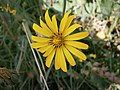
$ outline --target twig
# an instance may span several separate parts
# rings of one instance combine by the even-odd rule
[[[47,83],[44,77],[41,69],[38,61],[34,51],[32,47],[31,46],[31,42],[29,38],[29,35],[28,35],[26,27],[24,22],[22,23],[23,27],[23,28],[27,37],[29,43],[34,57],[35,59],[35,61],[37,65],[40,75],[40,78],[41,82],[43,80],[44,83],[47,89],[48,90],[49,90]],[[41,77],[43,79],[41,80]]]

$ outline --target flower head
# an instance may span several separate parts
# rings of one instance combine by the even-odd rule
[[[32,36],[32,40],[35,41],[32,43],[32,47],[35,48],[42,53],[44,53],[43,56],[46,57],[46,61],[45,63],[47,67],[50,67],[53,60],[53,59],[55,60],[54,65],[55,65],[55,69],[57,70],[61,68],[64,72],[68,72],[67,71],[66,61],[68,61],[72,67],[73,66],[77,64],[76,63],[72,55],[72,54],[76,56],[81,60],[86,60],[86,58],[85,54],[81,52],[81,49],[88,49],[88,45],[84,43],[76,41],[84,38],[88,36],[89,35],[88,32],[80,32],[75,34],[71,34],[74,30],[80,27],[80,25],[79,24],[75,24],[71,25],[72,20],[75,18],[75,15],[68,15],[72,12],[70,11],[66,12],[61,21],[60,24],[59,29],[58,27],[56,18],[55,14],[53,17],[52,15],[52,19],[51,21],[48,11],[48,9],[45,14],[45,19],[46,23],[44,23],[41,19],[40,22],[40,26],[34,23],[33,25],[33,29],[37,32],[43,36]]]

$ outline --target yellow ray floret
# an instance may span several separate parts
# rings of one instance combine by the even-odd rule
[[[42,43],[44,42],[40,43],[39,42],[37,43],[33,43],[30,45],[34,48],[38,48],[43,47],[48,45],[48,43]]]
[[[51,46],[50,48],[46,50],[46,52],[42,55],[45,57],[46,57],[53,51],[54,47],[55,46]]]
[[[66,37],[65,36],[65,40],[79,40],[84,38],[88,36],[90,34],[87,32],[81,32],[79,33],[70,35]]]
[[[60,26],[60,32],[63,32],[65,28],[66,24],[67,26],[68,15],[72,12],[70,11],[69,11],[66,13],[65,14],[61,21]]]
[[[47,37],[53,36],[52,35],[47,29],[45,30],[36,24],[34,22],[33,27],[33,29],[37,32]]]
[[[60,65],[61,67],[60,62],[60,58],[59,51],[60,53],[60,48],[57,48],[56,52],[55,61],[55,68],[56,70],[60,69]]]
[[[79,49],[88,49],[88,45],[84,43],[76,41],[68,40],[69,41],[65,41],[65,44],[72,46]]]
[[[54,26],[53,32],[57,34],[58,33],[58,29],[57,22],[55,14],[52,18],[52,22]]]
[[[76,29],[80,27],[80,25],[78,24],[74,24],[72,25],[67,29],[63,31],[63,35],[64,37],[68,35],[74,31]]]
[[[54,25],[51,20],[49,15],[48,10],[47,10],[45,14],[45,20],[49,28],[54,32],[55,27],[54,26]]]
[[[85,55],[85,54],[73,47],[68,45],[65,45],[68,50],[74,55],[81,59],[82,60],[86,60],[87,58]]]
[[[65,27],[66,30],[70,25],[73,20],[76,16],[77,15],[72,15],[70,16],[69,16],[66,23],[67,23]]]
[[[36,36],[32,36],[31,38],[33,41],[40,42],[47,42],[51,39],[40,37]]]
[[[60,53],[59,51],[60,61],[60,65],[61,69],[65,72],[67,72],[66,62],[65,59],[62,48],[60,46]]]
[[[55,48],[46,59],[46,66],[49,67],[50,67],[51,64],[54,56],[55,54]]]
[[[46,52],[49,48],[54,47],[51,45],[47,45],[47,46],[39,48],[38,51],[40,51],[42,53]]]
[[[53,35],[53,33],[48,27],[42,20],[40,20],[40,24],[44,31],[50,32],[48,33],[51,35]]]
[[[73,66],[76,65],[76,64],[73,57],[72,56],[68,50],[63,46],[62,48],[65,56],[67,60],[70,64],[71,65]]]

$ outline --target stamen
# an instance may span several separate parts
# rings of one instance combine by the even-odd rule
[[[49,43],[56,47],[60,47],[63,43],[63,39],[61,34],[59,33],[58,35],[52,36],[50,42]]]

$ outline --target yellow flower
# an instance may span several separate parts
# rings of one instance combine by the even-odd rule
[[[87,57],[86,57],[84,53],[81,52],[81,49],[88,49],[88,45],[84,43],[76,41],[74,40],[79,40],[84,38],[88,36],[90,34],[87,32],[80,32],[75,34],[71,34],[74,30],[80,27],[80,25],[79,24],[75,24],[71,25],[72,20],[75,18],[75,15],[68,15],[72,12],[70,11],[68,11],[63,17],[60,23],[59,29],[58,27],[56,18],[55,14],[53,17],[52,15],[52,21],[49,16],[48,9],[45,14],[45,18],[46,24],[41,20],[40,21],[40,26],[34,23],[33,25],[33,29],[38,33],[42,35],[43,36],[32,36],[32,41],[35,41],[32,43],[32,47],[35,48],[42,53],[44,53],[43,56],[46,57],[46,61],[45,63],[47,67],[50,67],[53,60],[53,59],[55,60],[54,65],[55,63],[55,69],[57,70],[61,68],[64,72],[67,72],[66,59],[70,64],[72,66],[76,65],[76,62],[75,62],[73,57],[72,54],[76,56],[80,59],[80,61],[86,60]]]

